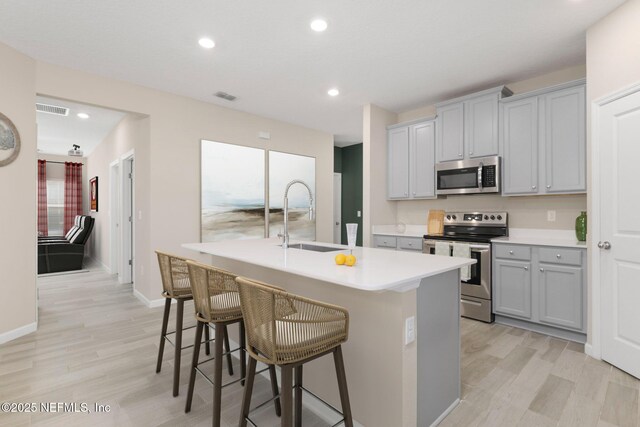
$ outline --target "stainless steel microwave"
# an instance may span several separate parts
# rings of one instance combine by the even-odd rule
[[[500,156],[487,157],[458,161],[440,163],[436,165],[436,195],[464,194],[497,193],[500,191]]]

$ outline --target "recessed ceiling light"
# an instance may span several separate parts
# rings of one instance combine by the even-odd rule
[[[337,88],[333,88],[328,91],[328,95],[334,97],[340,94],[339,90]]]
[[[215,46],[215,42],[212,39],[208,38],[204,37],[206,38],[201,38],[198,42],[200,46],[206,49],[211,49]]]
[[[323,19],[314,19],[310,24],[311,29],[317,32],[322,32],[326,30],[328,25],[326,21]]]
[[[83,119],[88,119],[90,117],[89,114],[85,113],[78,113],[77,116],[78,118]]]

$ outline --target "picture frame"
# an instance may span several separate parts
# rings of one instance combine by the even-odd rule
[[[17,129],[13,123],[8,117],[1,113],[0,114],[0,167],[5,166],[13,162],[19,155],[21,143],[20,142],[20,136]]]
[[[96,176],[89,180],[90,212],[98,212],[98,177]]]

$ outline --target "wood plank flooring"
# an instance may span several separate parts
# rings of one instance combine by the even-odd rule
[[[109,413],[68,413],[0,414],[0,426],[210,426],[212,389],[202,378],[197,378],[192,413],[184,414],[184,406],[191,351],[183,351],[180,397],[172,397],[173,347],[166,345],[162,373],[155,374],[155,363],[163,308],[148,309],[133,296],[131,285],[118,285],[115,279],[95,267],[90,273],[39,278],[39,328],[37,332],[0,346],[0,402],[86,402],[112,406]],[[497,324],[489,325],[462,318],[462,361],[463,401],[443,422],[442,426],[606,426],[640,427],[639,393],[640,381],[609,365],[585,356],[581,345]],[[243,388],[236,384],[223,390],[223,425],[236,426]],[[280,424],[270,404],[253,415],[259,426],[276,426]],[[270,397],[270,384],[262,378],[257,378],[254,393],[254,406]],[[313,427],[331,425],[304,408],[304,425]],[[192,329],[185,333],[185,345],[192,343]],[[192,316],[185,316],[185,323],[193,325]],[[191,313],[193,309],[190,304],[185,307],[185,313]],[[173,309],[170,324],[175,324]]]

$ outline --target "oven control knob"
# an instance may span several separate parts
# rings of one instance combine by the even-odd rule
[[[491,215],[490,219],[493,220],[495,220],[495,215]]]
[[[489,216],[488,215],[484,215],[484,220],[488,220],[489,218]]]
[[[451,220],[451,215],[447,215],[446,219],[447,217],[447,220]]]
[[[453,215],[452,218],[454,220],[458,219],[457,218],[456,215]]]
[[[497,218],[498,220],[502,220],[502,216],[500,215],[498,215]]]

